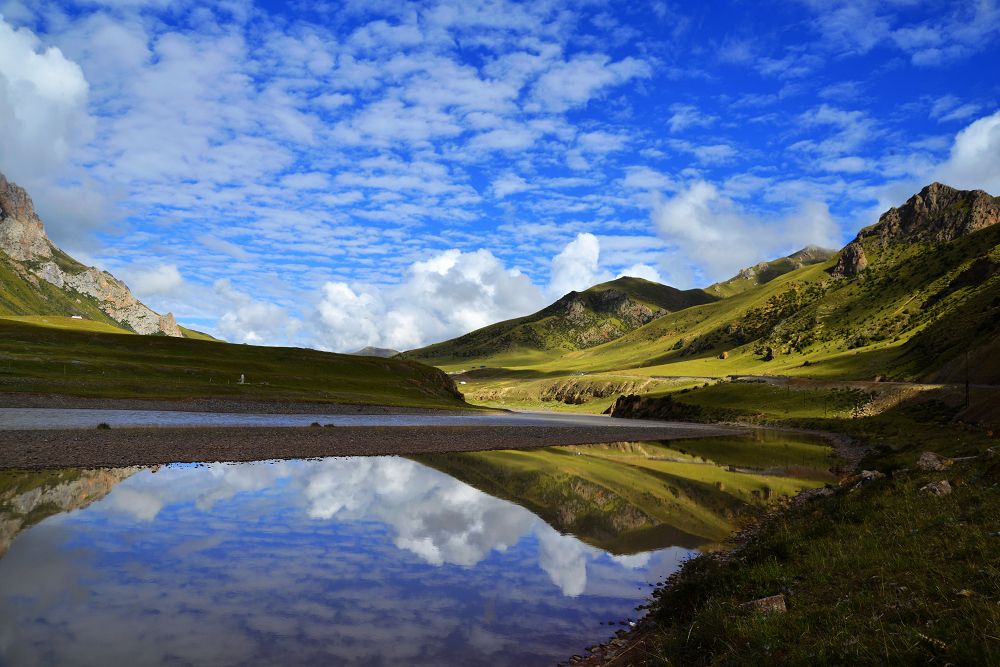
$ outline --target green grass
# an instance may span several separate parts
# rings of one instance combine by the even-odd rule
[[[469,407],[454,394],[452,381],[438,370],[415,362],[340,355],[305,349],[260,347],[162,336],[121,335],[104,331],[79,330],[93,325],[85,321],[68,320],[76,330],[50,326],[42,327],[9,319],[0,319],[0,391],[62,394],[75,396],[167,399],[205,397],[257,400],[290,400],[442,408]],[[245,375],[246,385],[237,384],[241,374]]]
[[[1000,447],[985,431],[956,422],[963,408],[952,390],[942,389],[921,393],[877,415],[855,418],[822,416],[820,392],[789,392],[783,400],[781,391],[761,384],[716,385],[672,396],[673,402],[700,408],[702,419],[711,420],[722,414],[842,433],[870,445],[861,468],[881,470],[887,477],[860,488],[810,500],[765,524],[736,559],[699,558],[687,564],[668,586],[657,590],[650,612],[655,624],[644,645],[631,655],[632,659],[665,664],[994,664],[1000,661],[1000,457],[987,450]],[[789,613],[769,616],[743,610],[742,603],[776,594],[785,594]],[[744,455],[746,448],[723,448],[709,442],[677,442],[677,448],[722,459]],[[915,461],[924,450],[961,459],[947,472],[916,471]],[[944,478],[952,481],[954,494],[939,499],[919,492],[921,486]]]
[[[80,320],[65,316],[41,316],[37,315],[21,316],[3,315],[0,319],[12,322],[18,322],[34,326],[74,331],[133,335],[133,332],[102,322],[84,319]]]

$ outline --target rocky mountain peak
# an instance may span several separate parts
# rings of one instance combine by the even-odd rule
[[[874,237],[883,244],[950,241],[1000,222],[1000,197],[995,197],[981,190],[959,190],[934,181],[900,206],[891,209],[882,215],[877,224],[861,230],[856,241]]]
[[[51,258],[52,254],[52,247],[46,235],[41,221],[35,212],[31,198],[23,188],[10,181],[0,172],[0,248],[15,260],[22,261]]]

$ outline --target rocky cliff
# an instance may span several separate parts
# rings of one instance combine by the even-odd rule
[[[878,222],[861,230],[855,239],[843,249],[831,274],[836,277],[855,277],[871,263],[865,249],[877,256],[879,251],[902,244],[949,242],[997,224],[1000,220],[1000,197],[995,197],[981,190],[960,190],[935,182],[925,187],[901,206],[892,208],[881,215]]]
[[[901,206],[890,209],[882,215],[876,224],[861,230],[856,240],[875,239],[882,244],[950,241],[993,225],[1000,222],[1000,197],[995,197],[981,190],[963,191],[935,182],[925,187]]]
[[[55,247],[46,235],[42,221],[35,212],[31,198],[24,189],[9,181],[0,173],[0,250],[9,258],[12,271],[30,286],[38,287],[40,279],[68,293],[74,299],[86,298],[93,301],[101,311],[124,327],[141,334],[164,334],[178,337],[183,335],[172,314],[160,315],[140,302],[123,282],[108,273],[93,267],[85,267],[63,253]],[[44,312],[17,312],[10,314],[27,315],[55,314]]]

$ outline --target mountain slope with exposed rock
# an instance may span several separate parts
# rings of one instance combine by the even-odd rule
[[[124,283],[109,273],[93,267],[87,267],[65,254],[51,242],[27,192],[0,174],[0,315],[58,315],[79,317],[117,326],[141,334],[161,334],[178,337],[185,335],[171,314],[160,315],[139,301]]]

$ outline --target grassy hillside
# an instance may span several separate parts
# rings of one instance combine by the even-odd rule
[[[308,349],[260,347],[162,336],[122,335],[86,321],[64,319],[65,327],[44,326],[3,317],[0,321],[0,392],[51,393],[78,396],[167,399],[209,397],[237,399],[286,400],[443,408],[460,408],[466,405],[455,391],[452,381],[441,371],[415,362],[325,353]],[[242,373],[247,384],[237,384]]]
[[[66,316],[79,315],[91,321],[108,325],[119,329],[121,325],[103,312],[95,299],[87,295],[61,289],[43,280],[31,281],[16,270],[15,263],[4,252],[0,251],[0,315],[15,315],[20,316],[43,315]],[[55,257],[59,261],[70,263],[75,261],[59,252]]]
[[[546,308],[534,314],[488,326],[455,339],[404,353],[405,357],[439,365],[467,366],[471,360],[478,365],[506,365],[535,364],[558,358],[565,353],[595,346],[620,337],[665,314],[698,304],[712,301],[716,298],[700,290],[681,290],[637,278],[625,277],[595,286],[583,292],[571,292]]]
[[[732,278],[726,281],[720,282],[705,289],[708,293],[721,297],[728,297],[767,283],[782,275],[806,266],[824,263],[836,255],[838,251],[812,246],[808,246],[788,256],[774,260],[762,262],[752,267],[745,268]]]
[[[550,351],[549,355],[495,356],[435,359],[445,369],[489,368],[458,378],[469,383],[466,392],[493,404],[504,404],[500,393],[511,397],[510,406],[527,407],[547,402],[545,397],[558,390],[575,409],[584,409],[574,397],[599,380],[649,380],[719,378],[731,375],[784,375],[841,380],[882,378],[911,381],[964,382],[967,372],[972,383],[1000,383],[1000,223],[944,238],[937,216],[954,227],[961,224],[962,200],[906,229],[906,238],[894,238],[883,224],[867,229],[856,243],[866,255],[867,266],[846,275],[839,256],[783,272],[784,260],[755,266],[754,271],[707,289],[729,295],[725,298],[665,314],[608,342],[583,349]],[[607,396],[595,396],[588,409],[599,411],[607,406]],[[653,392],[663,389],[653,382],[638,391]]]

